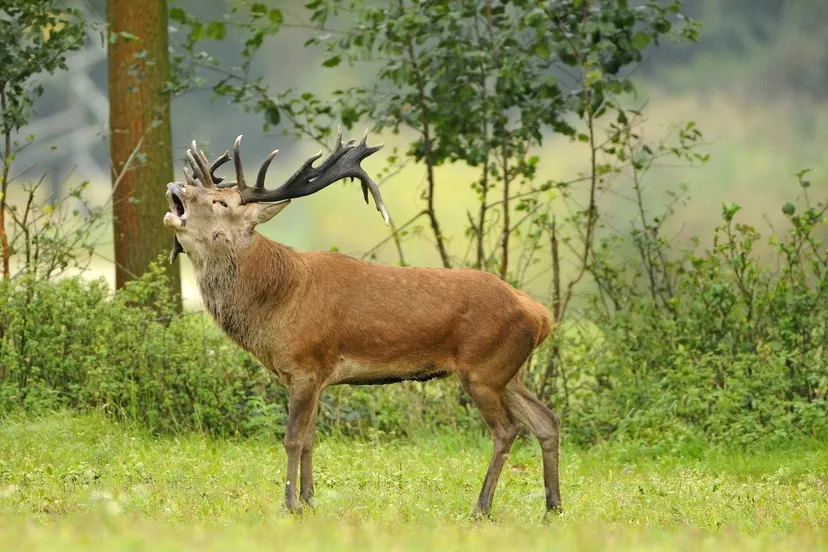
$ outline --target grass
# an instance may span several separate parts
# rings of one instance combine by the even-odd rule
[[[295,520],[281,510],[285,455],[277,440],[216,440],[197,435],[158,438],[96,416],[56,415],[37,420],[8,420],[0,425],[0,550],[48,549],[73,550],[411,550],[601,550],[803,550],[828,548],[828,448],[817,445],[780,452],[742,455],[724,450],[707,450],[690,457],[659,457],[632,446],[613,445],[585,451],[565,449],[562,458],[562,486],[566,515],[544,519],[539,451],[533,440],[518,442],[501,479],[495,500],[493,521],[475,522],[468,517],[491,451],[488,437],[439,434],[402,442],[375,443],[323,438],[316,449],[317,510]]]

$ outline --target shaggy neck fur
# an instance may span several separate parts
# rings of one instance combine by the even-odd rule
[[[290,248],[273,241],[255,232],[249,242],[242,247],[228,248],[224,253],[193,259],[197,281],[205,307],[222,330],[238,344],[256,354],[264,344],[263,340],[258,339],[267,320],[282,307],[286,298],[299,291],[305,269],[300,257]]]

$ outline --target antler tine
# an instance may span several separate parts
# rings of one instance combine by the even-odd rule
[[[205,178],[199,166],[197,158],[193,155],[192,150],[188,149],[187,152],[187,159],[189,163],[192,170],[194,183],[200,187],[204,187]]]
[[[239,191],[243,190],[247,187],[244,177],[242,161],[241,159],[240,146],[243,135],[239,135],[234,142],[233,151],[233,158],[236,175],[236,184],[239,190]]]
[[[191,143],[191,149],[188,149],[187,156],[189,162],[196,174],[196,175],[203,185],[208,188],[212,188],[216,187],[212,177],[206,156],[198,148],[195,139]]]
[[[188,168],[184,166],[183,170],[186,180],[189,185],[202,186],[200,182],[194,178],[193,172]]]
[[[383,201],[377,184],[366,174],[362,180],[361,178],[361,185],[365,202],[369,205],[368,196],[369,189],[375,202],[377,209],[381,214],[386,226],[390,226],[390,215]]]
[[[230,160],[229,151],[226,150],[221,156],[212,162],[209,169],[212,180],[217,185],[223,181],[225,177],[222,177],[215,175],[215,171]]]
[[[267,171],[272,160],[278,152],[280,150],[275,150],[270,153],[261,166],[257,175],[257,179],[255,185],[256,189],[264,190],[264,182],[266,175]],[[321,156],[321,151],[319,155]]]
[[[265,202],[276,202],[306,196],[317,192],[335,182],[347,178],[360,180],[365,200],[368,201],[369,190],[386,224],[390,225],[390,216],[382,198],[378,187],[360,165],[361,161],[381,149],[384,145],[367,146],[367,129],[359,144],[354,139],[342,144],[342,128],[339,125],[336,146],[332,153],[317,168],[311,165],[323,155],[321,151],[305,161],[299,169],[283,184],[275,190],[264,189],[264,180],[268,166],[276,152],[271,153],[261,167],[255,186],[241,189],[242,203]]]

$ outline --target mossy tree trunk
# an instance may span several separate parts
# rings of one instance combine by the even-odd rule
[[[112,168],[116,287],[121,288],[125,283],[142,275],[159,255],[168,253],[173,241],[172,236],[162,224],[163,215],[169,209],[165,194],[167,183],[173,180],[172,145],[170,111],[170,96],[164,90],[169,77],[167,0],[107,0],[107,17],[109,28],[108,57],[108,77],[110,109],[110,151]],[[179,264],[166,267],[170,285],[180,302],[181,282]]]

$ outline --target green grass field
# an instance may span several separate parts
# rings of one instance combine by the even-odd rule
[[[469,515],[489,458],[490,443],[486,435],[474,437],[445,434],[392,443],[369,443],[323,437],[316,450],[317,509],[296,520],[281,510],[285,454],[278,440],[215,440],[196,435],[156,438],[96,416],[57,415],[39,420],[8,420],[0,424],[0,550],[306,550],[653,550],[826,550],[828,541],[828,447],[816,444],[779,452],[743,454],[712,449],[689,456],[659,457],[631,446],[612,445],[581,452],[565,446],[562,458],[562,489],[566,514],[544,519],[539,450],[533,440],[518,441],[501,479],[491,521],[473,521]]]

